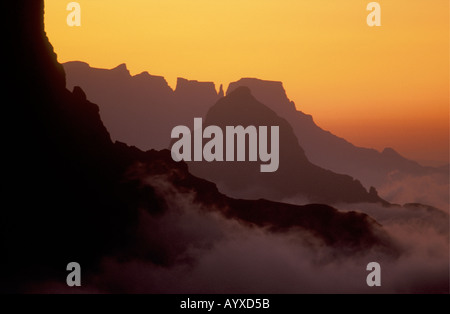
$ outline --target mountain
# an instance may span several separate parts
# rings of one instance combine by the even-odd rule
[[[240,125],[245,128],[249,126],[279,126],[279,167],[277,171],[264,173],[260,171],[259,162],[248,161],[230,162],[215,161],[189,162],[189,168],[193,174],[217,183],[220,190],[226,194],[234,197],[252,199],[264,197],[268,199],[279,200],[294,198],[305,198],[313,202],[333,203],[340,202],[383,202],[373,188],[369,194],[360,183],[349,176],[337,174],[314,165],[308,160],[289,123],[263,104],[256,100],[247,87],[239,87],[222,99],[209,109],[203,126],[215,125],[225,130],[226,126],[235,126]],[[246,147],[247,151],[249,147],[248,141]],[[226,147],[223,154],[226,155]]]
[[[175,91],[171,90],[164,78],[150,75],[146,72],[132,76],[124,64],[110,70],[93,68],[82,62],[68,62],[63,65],[67,73],[67,83],[68,89],[79,84],[91,100],[100,103],[100,114],[113,138],[141,148],[165,148],[169,146],[171,130],[178,125],[192,125],[193,117],[204,117],[208,111],[220,98],[213,83],[190,81],[179,77]],[[252,198],[263,198],[278,200],[295,197],[306,197],[312,201],[327,202],[346,201],[350,202],[371,201],[381,201],[374,189],[371,195],[357,182],[345,175],[336,175],[329,171],[323,171],[306,160],[306,156],[287,122],[283,120],[284,129],[280,135],[283,140],[288,142],[281,152],[283,166],[274,175],[263,174],[272,181],[261,180],[261,176],[252,163],[239,163],[230,169],[227,165],[190,164],[194,174],[217,183],[222,191],[235,197]],[[295,105],[288,101],[281,83],[273,82],[260,89],[268,103],[277,104],[286,111],[284,115],[289,117],[289,112],[295,111]],[[249,106],[245,104],[237,108],[233,107],[226,112],[224,107],[219,115],[228,115],[227,125],[237,125],[241,123],[240,110]],[[255,112],[246,111],[248,116],[246,121],[251,124],[262,115],[263,105],[254,107]],[[239,173],[253,173],[252,180],[237,180]],[[275,113],[271,110],[271,117],[278,121]],[[217,172],[209,172],[210,167],[216,167]],[[273,123],[270,118],[260,123]],[[295,151],[287,147],[296,147]],[[218,171],[226,176],[218,175]]]
[[[412,175],[417,176],[443,172],[438,169],[430,167],[424,167],[413,161],[406,159],[391,148],[384,149],[381,153],[373,149],[358,147],[343,139],[317,126],[312,117],[296,109],[295,103],[289,100],[281,82],[260,80],[255,78],[244,78],[230,84],[227,90],[227,95],[240,87],[245,86],[249,88],[256,99],[263,103],[287,121],[291,125],[300,145],[305,151],[306,156],[312,163],[335,172],[347,174],[360,180],[364,186],[368,187],[372,186],[379,187],[388,180],[390,175],[394,174],[398,177],[402,175]]]
[[[65,88],[65,74],[45,34],[43,21],[44,1],[18,1],[11,2],[8,13],[11,17],[8,41],[4,47],[8,58],[6,88],[8,99],[3,112],[6,119],[2,126],[6,135],[3,144],[5,151],[3,179],[5,183],[0,230],[0,249],[2,253],[0,264],[3,270],[1,292],[22,292],[34,285],[52,280],[65,284],[67,262],[76,261],[82,265],[83,279],[88,282],[92,276],[101,272],[101,262],[104,257],[113,257],[119,260],[143,260],[154,265],[166,265],[183,253],[178,251],[170,258],[170,248],[147,243],[138,226],[147,223],[142,218],[143,212],[152,217],[157,217],[170,210],[170,196],[159,193],[159,188],[169,184],[179,191],[191,191],[195,204],[201,204],[202,208],[245,225],[269,227],[274,232],[281,232],[292,227],[303,228],[329,246],[344,247],[359,251],[378,246],[394,249],[389,237],[378,223],[365,214],[353,212],[341,212],[327,205],[313,205],[297,206],[261,200],[256,201],[232,199],[218,192],[215,184],[191,175],[186,164],[173,162],[167,150],[145,152],[117,141],[113,142],[100,118],[99,107],[88,100],[82,88],[76,87],[71,91]],[[144,74],[136,79],[164,85],[161,79]],[[158,177],[159,183],[144,183],[149,176]],[[119,66],[116,75],[124,75],[125,69]],[[151,228],[145,228],[148,235],[155,231]]]
[[[204,117],[209,108],[223,96],[223,89],[218,94],[213,83],[190,81],[179,77],[175,91],[170,88],[163,77],[150,75],[146,71],[132,77],[124,64],[110,70],[93,68],[85,63],[76,61],[63,64],[66,73],[67,87],[71,89],[78,85],[82,87],[90,100],[99,104],[101,117],[113,138],[145,150],[150,148],[159,149],[168,148],[170,141],[170,133],[173,127],[179,125],[190,125],[194,117]],[[248,86],[255,98],[275,112],[292,126],[295,134],[308,159],[314,164],[337,173],[346,174],[358,179],[367,188],[373,186],[379,188],[394,178],[397,180],[409,176],[420,176],[442,174],[448,178],[448,173],[443,169],[423,166],[402,156],[390,147],[380,152],[374,149],[359,147],[319,127],[311,116],[296,109],[295,103],[289,100],[281,82],[260,80],[253,78],[244,78],[229,84],[226,95],[241,86]]]
[[[220,98],[213,83],[207,82],[190,81],[182,78],[178,78],[175,91],[171,89],[163,77],[151,75],[145,72],[132,76],[124,63],[110,70],[90,67],[87,63],[75,61],[62,64],[66,72],[67,88],[72,89],[76,86],[80,86],[86,93],[88,98],[95,103],[99,104],[100,112],[103,122],[111,134],[112,138],[143,149],[160,149],[167,148],[170,143],[170,133],[173,127],[190,123],[194,117],[202,117],[210,107]]]

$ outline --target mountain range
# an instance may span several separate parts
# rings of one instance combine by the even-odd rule
[[[342,212],[330,206],[314,204],[298,206],[264,200],[243,200],[231,198],[219,192],[215,184],[192,175],[186,163],[173,161],[168,150],[143,150],[112,139],[101,119],[103,108],[112,104],[107,103],[100,108],[92,102],[94,96],[84,92],[84,87],[67,88],[64,68],[60,65],[44,31],[44,1],[14,1],[8,11],[11,16],[10,26],[15,35],[7,38],[6,50],[8,59],[6,90],[10,96],[4,109],[6,137],[3,144],[7,151],[4,155],[5,170],[3,176],[5,182],[2,215],[0,227],[2,258],[0,262],[3,272],[1,290],[9,292],[24,292],[35,284],[53,280],[65,284],[67,263],[75,260],[83,266],[83,277],[87,281],[99,272],[102,258],[113,256],[120,260],[143,260],[154,265],[167,266],[183,253],[170,254],[171,248],[145,242],[137,227],[143,223],[142,214],[158,217],[174,209],[170,207],[170,196],[160,193],[161,187],[170,186],[182,196],[189,192],[189,201],[199,205],[204,210],[251,228],[255,226],[278,232],[293,228],[304,229],[327,246],[348,248],[345,252],[367,250],[376,247],[383,247],[394,252],[396,249],[389,236],[377,222],[365,214],[352,211]],[[166,87],[163,79],[145,74],[132,79],[132,83],[147,89],[151,81],[160,98],[178,96]],[[209,90],[204,103],[217,100],[220,96],[211,90],[211,84],[191,83],[202,92]],[[192,85],[181,80],[179,94],[189,100]],[[104,93],[113,99],[120,96],[114,90],[125,88],[120,84],[105,87]],[[121,106],[141,108],[132,101],[144,96],[136,93],[135,98],[121,97]],[[242,89],[229,97],[250,97],[248,90]],[[295,141],[287,124],[284,122],[283,132],[289,133],[291,145]],[[112,72],[120,76],[125,72],[123,66]],[[157,183],[147,182],[149,177],[158,178]],[[298,156],[304,158],[302,150],[296,146]],[[157,126],[150,135],[158,137]],[[271,119],[277,117],[270,111]],[[151,228],[145,231],[151,233],[155,230]],[[261,105],[251,98],[256,106]],[[350,184],[350,179],[341,178]]]
[[[176,89],[172,90],[163,77],[150,75],[146,72],[132,76],[124,63],[111,70],[93,68],[83,62],[68,62],[63,65],[66,72],[67,86],[70,90],[79,85],[93,102],[100,104],[101,117],[114,140],[118,140],[137,147],[144,150],[169,148],[170,142],[170,132],[175,125],[185,125],[192,122],[192,117],[202,117],[211,105],[223,96],[223,92],[218,94],[212,82],[205,82],[191,81],[178,77]]]
[[[206,117],[210,109],[224,96],[222,85],[218,94],[212,82],[189,81],[179,77],[174,91],[162,77],[152,76],[145,72],[132,76],[124,64],[110,70],[94,68],[83,62],[74,61],[64,63],[68,87],[81,86],[91,100],[99,104],[101,116],[113,138],[138,147],[143,150],[168,148],[170,144],[170,130],[177,125],[192,125],[193,117]],[[226,97],[239,87],[247,87],[254,98],[288,123],[298,143],[309,163],[338,174],[348,175],[357,180],[369,191],[371,187],[378,188],[391,184],[392,180],[399,182],[402,178],[417,177],[437,174],[448,182],[448,172],[444,168],[426,167],[404,157],[391,148],[387,148],[380,152],[374,149],[359,147],[319,127],[311,116],[297,109],[295,103],[289,100],[281,82],[268,81],[252,78],[243,78],[236,82],[229,83],[226,93]],[[274,193],[276,189],[267,194],[254,190],[251,194],[249,185],[246,189],[228,188],[239,181],[225,183],[220,177],[208,173],[209,166],[204,163],[197,165],[191,164],[192,170],[198,175],[213,181],[227,192],[238,197],[273,197],[277,200],[293,197],[288,188],[284,195]],[[228,123],[241,119],[237,110],[235,116]],[[256,119],[260,112],[253,112]],[[291,181],[286,178],[285,187]],[[330,200],[325,197],[321,201]]]

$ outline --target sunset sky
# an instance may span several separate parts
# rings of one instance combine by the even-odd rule
[[[298,109],[312,115],[319,126],[360,146],[371,147],[381,150],[385,147],[392,147],[407,157],[433,165],[448,162],[449,144],[449,2],[445,0],[389,0],[377,1],[381,6],[381,27],[369,27],[366,23],[368,0],[107,0],[78,0],[81,7],[81,27],[69,27],[66,22],[68,1],[45,0],[45,18],[46,32],[58,55],[58,62],[78,60],[87,62],[94,67],[111,68],[125,62],[133,75],[147,70],[150,74],[163,76],[174,89],[177,76],[202,81],[212,81],[226,88],[230,82],[246,77],[282,81],[289,98],[295,102]]]

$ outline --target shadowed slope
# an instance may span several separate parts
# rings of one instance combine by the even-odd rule
[[[226,126],[279,126],[279,154],[280,158],[278,171],[267,173],[260,172],[260,162],[243,161],[239,162],[190,162],[189,167],[193,173],[217,183],[226,194],[236,197],[253,198],[265,198],[276,200],[297,197],[305,198],[314,202],[383,202],[374,191],[370,194],[364,189],[360,183],[349,176],[337,174],[314,165],[308,161],[293,132],[292,128],[285,119],[280,118],[277,114],[255,99],[248,88],[241,87],[220,100],[209,110],[206,116],[205,125],[216,125],[225,130]],[[249,146],[247,141],[247,150]],[[224,147],[224,156],[226,151]]]

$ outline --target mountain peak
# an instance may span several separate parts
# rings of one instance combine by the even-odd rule
[[[116,67],[110,70],[117,72],[122,72],[127,74],[130,75],[130,73],[125,63],[123,63],[121,64]]]
[[[349,176],[335,173],[312,164],[307,158],[303,149],[300,145],[292,127],[284,118],[276,114],[276,112],[254,97],[253,92],[248,86],[237,86],[223,98],[219,99],[207,112],[204,125],[226,128],[229,126],[254,127],[270,126],[270,133],[273,127],[277,132],[277,148],[271,152],[276,152],[279,168],[275,172],[261,174],[259,164],[246,161],[234,164],[215,162],[189,162],[189,170],[195,175],[216,183],[221,191],[230,196],[238,198],[251,199],[263,198],[277,201],[290,198],[305,197],[312,202],[383,202],[373,188],[369,194],[360,183]],[[250,134],[248,142],[244,142],[246,152],[250,152]],[[224,146],[223,152],[225,156],[229,152]]]
[[[239,87],[244,86],[248,87],[251,91],[252,95],[259,101],[263,103],[271,109],[277,112],[284,117],[291,115],[292,113],[296,111],[295,105],[287,96],[282,82],[278,81],[273,81],[263,80],[255,78],[242,78],[235,82],[230,83],[227,90],[227,95],[231,93]]]
[[[185,97],[192,97],[200,94],[204,97],[212,98],[215,102],[218,96],[214,82],[202,82],[195,80],[189,80],[179,77],[176,84],[175,93],[179,95],[183,95]],[[211,104],[212,105],[213,101]]]
[[[86,68],[90,68],[90,65],[88,63],[81,61],[67,61],[69,62],[65,62],[64,65],[75,67]]]
[[[169,86],[166,80],[163,76],[158,76],[150,74],[146,71],[145,71],[131,77],[136,87],[138,86],[144,90],[148,91],[152,93],[154,98],[158,94],[162,93],[166,95],[173,92],[172,88]]]
[[[227,94],[231,92],[236,88],[239,86],[246,86],[250,87],[259,85],[260,86],[269,87],[275,89],[282,90],[284,95],[286,96],[286,94],[284,90],[283,83],[280,81],[276,81],[264,80],[256,78],[241,78],[241,79],[235,82],[230,83],[230,84],[227,90]]]
[[[252,94],[250,88],[246,86],[240,86],[238,87],[232,91],[231,92],[227,91],[227,98],[228,96],[230,97],[238,95],[250,95]]]
[[[148,78],[159,79],[163,79],[165,82],[165,78],[163,76],[153,75],[148,72],[148,71],[144,71],[134,76],[135,77]]]
[[[218,95],[220,98],[224,97],[223,84],[221,84],[220,87]]]
[[[401,157],[401,155],[392,148],[390,147],[386,147],[382,152],[382,154],[386,156],[397,157]]]
[[[182,88],[186,87],[199,86],[206,86],[211,87],[211,86],[215,88],[215,84],[212,82],[202,82],[195,80],[189,80],[184,78],[178,77],[177,79],[177,83],[176,90]]]

